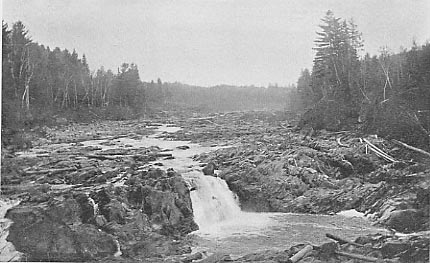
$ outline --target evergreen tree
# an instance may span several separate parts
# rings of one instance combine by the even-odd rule
[[[11,73],[9,57],[12,50],[10,36],[11,38],[11,30],[8,29],[8,25],[2,20],[2,93],[3,97],[10,98],[14,97],[13,96],[13,89],[12,85],[13,85]]]
[[[14,82],[11,74],[11,70],[10,55],[12,51],[11,40],[11,30],[8,29],[8,25],[2,20],[2,127],[11,127],[15,118],[16,118],[15,95]]]
[[[334,16],[333,12],[328,11],[322,20],[324,24],[319,26],[323,32],[317,32],[318,36],[315,49],[316,51],[314,62],[312,78],[312,87],[319,98],[325,97],[328,99],[333,99],[343,104],[353,106],[359,84],[359,78],[356,73],[359,69],[358,50],[362,46],[361,37],[356,28],[356,26],[351,20],[349,24],[345,21],[342,21]]]

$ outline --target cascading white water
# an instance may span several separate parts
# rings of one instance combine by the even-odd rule
[[[220,178],[211,176],[205,176],[199,171],[190,171],[187,175],[190,185],[196,189],[190,192],[193,206],[195,220],[201,230],[207,229],[213,227],[214,225],[223,221],[227,221],[232,220],[241,214],[241,212],[237,198],[229,189],[225,181]]]
[[[238,200],[228,187],[225,181],[220,178],[202,175],[200,164],[190,157],[206,152],[213,151],[221,147],[207,147],[185,141],[169,141],[157,137],[163,132],[174,132],[180,128],[163,126],[158,127],[155,134],[141,139],[120,138],[115,140],[115,144],[104,144],[104,140],[97,140],[82,142],[85,146],[96,146],[102,149],[113,149],[127,145],[131,145],[135,148],[157,146],[163,149],[168,149],[175,159],[159,160],[153,162],[161,162],[165,168],[172,168],[181,174],[194,190],[190,192],[193,208],[194,218],[200,229],[194,232],[198,246],[193,249],[206,251],[223,253],[237,256],[256,251],[270,249],[283,249],[295,243],[305,241],[317,243],[321,243],[327,230],[351,239],[359,235],[376,231],[365,221],[354,218],[347,218],[340,216],[306,215],[275,213],[251,213],[241,211]],[[0,220],[0,248],[3,247],[6,236],[4,224],[12,222]],[[4,248],[0,250],[0,261],[13,259],[16,254],[5,254],[6,250]],[[0,201],[0,218],[3,218],[2,211],[6,212],[7,208]],[[176,147],[185,145],[190,148],[184,150]],[[152,163],[140,168],[145,169],[153,165]],[[121,251],[119,245],[116,255],[120,255]],[[124,174],[118,174],[120,179]],[[57,184],[56,188],[62,186]]]
[[[179,128],[163,126],[158,127],[153,135],[138,140],[127,138],[118,138],[113,145],[105,144],[101,140],[82,142],[87,146],[95,146],[105,149],[113,149],[119,147],[118,145],[131,145],[135,148],[157,146],[166,150],[173,155],[174,159],[157,160],[147,166],[142,166],[141,169],[146,169],[156,163],[162,163],[165,169],[172,168],[183,176],[192,190],[190,194],[192,201],[194,219],[200,229],[193,232],[197,245],[193,251],[207,251],[224,253],[237,256],[256,251],[278,248],[283,249],[295,243],[304,241],[321,243],[327,230],[334,233],[345,235],[347,230],[351,238],[362,235],[364,231],[372,232],[371,226],[366,226],[366,222],[346,219],[341,216],[336,217],[316,215],[305,215],[274,213],[258,213],[244,212],[240,210],[239,201],[228,187],[226,182],[220,178],[204,175],[201,170],[201,164],[191,157],[206,152],[213,151],[221,147],[208,147],[184,141],[176,141],[166,140],[157,137],[163,132],[176,132]],[[184,148],[178,146],[189,146]]]
[[[9,228],[13,221],[5,218],[7,210],[19,204],[21,200],[14,200],[0,199],[0,262],[7,262],[17,260],[21,257],[22,253],[16,251],[12,243],[8,242],[6,239],[9,233]]]
[[[259,213],[251,213],[241,211],[238,198],[229,188],[226,182],[222,179],[218,177],[206,176],[199,170],[193,170],[183,173],[184,178],[186,179],[192,189],[190,194],[193,208],[194,220],[198,225],[200,229],[195,233],[201,236],[215,238],[221,238],[239,234],[255,234],[264,226],[269,224],[272,220],[269,214]]]

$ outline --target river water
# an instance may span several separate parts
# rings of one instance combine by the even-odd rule
[[[215,252],[229,254],[236,257],[249,253],[271,249],[285,249],[297,243],[310,243],[318,245],[326,241],[325,233],[331,233],[351,240],[360,235],[379,232],[384,232],[384,230],[373,227],[370,222],[360,217],[352,217],[340,215],[333,216],[285,213],[254,213],[241,211],[239,201],[234,193],[230,191],[225,181],[217,177],[203,175],[201,164],[191,159],[195,155],[215,150],[224,147],[232,147],[227,145],[212,147],[203,146],[185,141],[169,141],[162,138],[163,133],[177,132],[180,128],[163,125],[157,128],[155,134],[138,139],[124,138],[102,140],[94,140],[82,142],[83,146],[96,146],[102,149],[111,149],[129,147],[135,148],[156,146],[162,149],[167,153],[171,153],[174,159],[158,160],[139,168],[146,169],[151,166],[156,167],[162,165],[164,169],[171,168],[180,173],[191,187],[195,188],[191,193],[195,221],[199,225],[199,229],[191,234],[195,242],[194,251],[205,251],[209,253]],[[187,149],[179,149],[178,146],[188,146]]]
[[[194,218],[200,229],[192,233],[195,241],[194,251],[202,251],[224,253],[237,257],[249,253],[271,249],[285,249],[295,244],[308,242],[317,245],[329,240],[324,235],[330,233],[352,240],[361,235],[386,231],[372,226],[370,222],[363,218],[357,213],[344,213],[344,215],[317,215],[286,213],[254,213],[241,211],[239,201],[234,193],[230,191],[225,181],[217,177],[203,175],[201,164],[191,159],[195,155],[215,150],[225,146],[207,147],[185,141],[170,141],[162,139],[162,133],[175,132],[180,128],[163,125],[158,128],[155,134],[137,141],[125,138],[118,139],[118,143],[133,145],[135,147],[142,147],[157,146],[172,154],[175,159],[163,160],[158,160],[151,164],[160,163],[166,168],[172,168],[182,174],[187,183],[196,190],[191,191],[191,196],[194,214]],[[179,146],[189,146],[185,150],[176,148]],[[87,142],[88,145],[94,145],[94,142]]]

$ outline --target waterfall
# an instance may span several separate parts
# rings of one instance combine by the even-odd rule
[[[188,182],[195,190],[191,191],[191,196],[194,213],[194,220],[199,226],[200,230],[211,228],[218,223],[235,219],[238,216],[242,213],[240,209],[238,200],[234,193],[230,191],[227,184],[223,179],[216,177],[203,175],[200,171],[191,171],[184,175]]]
[[[5,218],[6,212],[11,208],[18,205],[20,202],[20,200],[10,200],[0,199],[0,262],[6,262],[19,260],[22,255],[22,253],[15,250],[15,248],[12,243],[11,243],[6,240],[9,233],[9,228],[12,223],[11,220]]]

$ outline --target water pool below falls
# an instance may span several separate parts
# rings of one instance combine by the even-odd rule
[[[294,244],[309,242],[313,244],[320,244],[327,241],[324,233],[331,233],[352,240],[361,235],[372,233],[381,232],[385,230],[372,227],[370,222],[362,218],[354,217],[303,214],[285,213],[254,213],[241,211],[239,201],[234,193],[230,191],[226,182],[220,178],[212,176],[205,176],[201,171],[200,163],[193,160],[191,156],[218,149],[214,147],[205,147],[200,145],[182,141],[167,141],[156,137],[163,132],[170,132],[165,126],[161,126],[156,134],[139,142],[139,146],[158,146],[169,150],[175,159],[161,161],[166,169],[172,168],[181,173],[184,178],[195,190],[191,191],[191,196],[195,220],[200,229],[192,233],[195,238],[195,251],[201,251],[225,253],[236,257],[244,254],[271,249],[286,249]],[[189,146],[187,150],[180,150],[175,147],[184,145]]]
[[[205,176],[201,171],[201,164],[191,159],[195,155],[215,150],[220,147],[207,147],[185,141],[171,141],[162,139],[161,133],[176,132],[180,128],[163,125],[157,129],[155,134],[140,139],[122,138],[117,139],[113,142],[108,139],[83,141],[84,146],[96,146],[104,150],[131,146],[136,148],[156,146],[165,149],[166,153],[171,153],[174,159],[156,161],[139,168],[146,169],[156,163],[161,163],[165,169],[172,168],[183,176],[187,183],[196,189],[190,192],[195,222],[199,225],[199,230],[192,233],[195,243],[194,251],[218,252],[228,254],[234,257],[250,253],[271,249],[285,250],[293,244],[309,242],[313,244],[320,244],[326,241],[325,233],[331,233],[349,239],[353,239],[360,235],[385,231],[371,226],[370,222],[358,217],[352,218],[339,215],[334,216],[284,213],[254,213],[241,211],[239,201],[235,195],[229,189],[225,181],[220,178],[212,176]],[[31,155],[36,153],[31,151],[23,154]],[[181,149],[177,146],[189,146]]]

